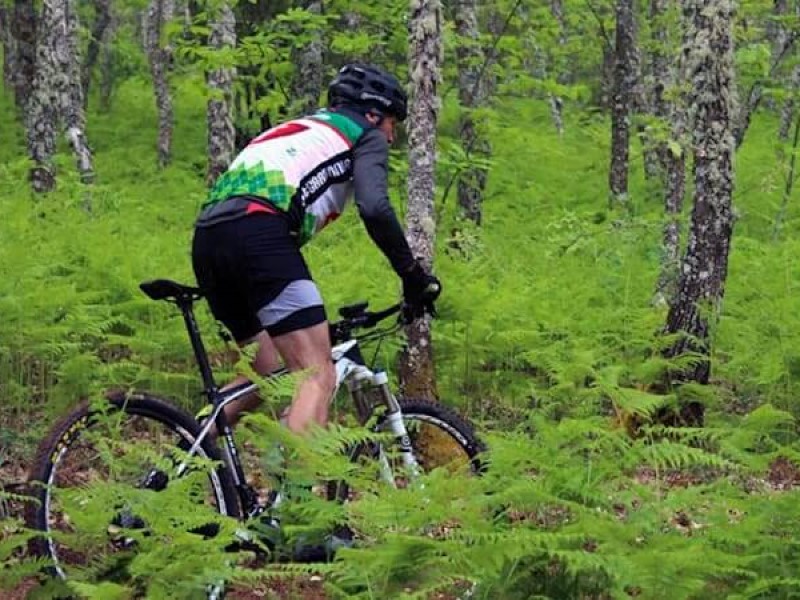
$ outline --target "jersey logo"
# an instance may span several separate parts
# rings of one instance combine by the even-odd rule
[[[309,127],[300,123],[289,122],[269,130],[253,140],[248,145],[250,146],[262,143],[269,140],[296,134],[309,129]]]

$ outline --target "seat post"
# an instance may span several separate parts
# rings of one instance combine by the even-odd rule
[[[198,366],[200,370],[204,385],[206,394],[210,402],[213,402],[218,391],[205,347],[203,343],[197,322],[194,315],[191,298],[178,298],[176,302],[182,313]]]

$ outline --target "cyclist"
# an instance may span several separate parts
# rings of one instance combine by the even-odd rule
[[[310,375],[301,382],[285,419],[289,429],[301,434],[313,423],[327,425],[328,403],[335,385],[328,325],[321,295],[301,254],[299,247],[341,214],[352,195],[368,233],[402,281],[404,301],[419,312],[437,296],[441,283],[415,260],[387,195],[388,149],[394,140],[396,123],[407,117],[407,96],[396,78],[377,67],[350,63],[341,68],[328,88],[328,108],[271,128],[252,140],[214,185],[196,223],[192,252],[194,272],[214,314],[230,331],[239,345],[258,343],[253,369],[263,376],[279,367],[279,355],[290,370],[308,370]],[[259,398],[250,397],[226,407],[226,414],[233,425],[242,411],[254,408]],[[246,381],[240,376],[227,387]]]

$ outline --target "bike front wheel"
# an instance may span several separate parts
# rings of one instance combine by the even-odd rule
[[[444,468],[454,472],[467,472],[478,476],[486,467],[483,456],[486,446],[477,435],[472,424],[451,408],[428,400],[399,398],[398,403],[401,409],[404,424],[409,436],[411,447],[422,472],[427,473],[436,468]],[[380,460],[379,453],[383,450],[374,444],[361,444],[352,450],[350,459],[354,462]],[[327,497],[331,500],[345,501],[357,494],[346,482],[338,481],[328,485]],[[405,486],[405,479],[397,474],[401,471],[396,463],[389,466],[395,473],[394,485]],[[376,424],[377,431],[387,431],[386,417],[381,417]]]
[[[203,505],[222,515],[239,517],[239,508],[235,488],[228,470],[220,465],[216,447],[205,439],[191,458],[187,452],[199,435],[200,426],[189,414],[160,399],[140,393],[111,393],[106,404],[91,407],[85,402],[58,422],[39,446],[29,481],[34,502],[30,503],[26,516],[29,527],[43,533],[33,540],[33,552],[48,560],[50,574],[65,579],[73,574],[90,568],[97,577],[124,577],[125,563],[135,556],[137,543],[159,528],[158,515],[169,495],[171,514],[186,514],[187,518],[171,517],[170,524],[201,535],[214,534],[218,528],[213,523],[213,513],[204,513]]]

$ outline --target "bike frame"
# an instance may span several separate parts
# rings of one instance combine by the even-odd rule
[[[204,385],[204,392],[213,408],[210,416],[205,421],[197,438],[187,453],[190,457],[195,455],[212,427],[216,426],[223,440],[223,461],[230,471],[239,496],[244,515],[256,514],[260,508],[254,490],[248,486],[230,425],[223,409],[230,403],[259,391],[257,383],[249,382],[221,391],[215,381],[208,357],[193,310],[192,300],[177,301],[181,310]],[[357,339],[350,339],[332,347],[331,357],[335,366],[336,382],[331,402],[342,386],[346,387],[355,404],[361,424],[366,423],[374,409],[367,400],[364,391],[370,389],[379,390],[381,400],[387,409],[383,425],[395,436],[405,468],[412,478],[421,473],[403,419],[402,411],[388,384],[388,377],[385,371],[373,371],[367,367],[361,354]],[[391,485],[395,484],[394,476],[387,456],[380,444],[378,457],[382,475]],[[268,378],[285,376],[289,371],[284,368],[271,373]],[[182,474],[189,465],[184,460],[178,467],[178,475]]]

